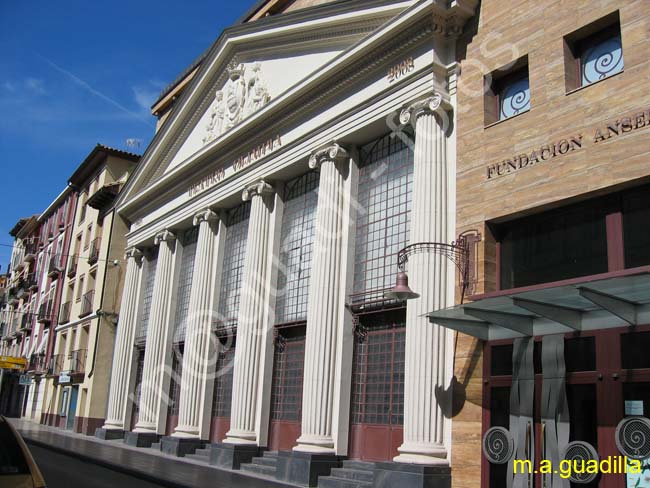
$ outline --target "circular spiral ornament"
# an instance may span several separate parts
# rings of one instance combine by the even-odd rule
[[[639,416],[627,417],[620,421],[615,432],[615,438],[617,446],[620,452],[631,459],[640,460],[647,459],[650,455],[650,419]]]
[[[571,462],[571,474],[569,478],[570,481],[579,484],[587,484],[594,480],[598,474],[597,472],[587,473],[585,468],[588,461],[599,461],[599,457],[595,448],[589,443],[582,441],[573,441],[566,446],[562,454],[562,459],[567,460]],[[578,469],[574,469],[577,463]]]
[[[585,83],[592,83],[623,70],[623,55],[620,37],[613,37],[598,44],[586,52],[584,56],[582,70]]]
[[[490,463],[497,464],[504,464],[510,461],[515,454],[514,439],[509,431],[502,427],[493,427],[488,429],[483,438],[483,450],[484,454]]]

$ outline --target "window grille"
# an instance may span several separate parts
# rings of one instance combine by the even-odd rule
[[[169,396],[168,415],[172,416],[179,415],[180,394],[182,373],[182,350],[175,350],[172,359],[172,372],[169,387]]]
[[[317,203],[317,191],[320,173],[312,171],[287,183],[285,189],[285,203],[282,221],[280,259],[281,266],[278,279],[276,310],[276,323],[281,324],[306,320],[309,281],[311,266],[315,216]]]
[[[186,333],[187,323],[194,264],[198,238],[198,227],[194,227],[185,231],[182,238],[182,243],[183,247],[182,252],[181,265],[177,295],[174,337],[174,343],[184,342]]]
[[[408,243],[413,180],[413,152],[402,140],[386,135],[380,139],[362,147],[360,153],[360,160],[358,201],[360,209],[357,217],[355,256],[354,290],[351,299],[351,305],[371,302],[382,302],[384,291],[394,286],[397,269],[397,252]]]
[[[352,423],[365,424],[403,425],[405,339],[404,310],[390,314],[372,314],[362,318],[355,337],[352,373],[352,396],[351,407]]]
[[[213,396],[212,417],[230,417],[231,411],[234,360],[235,356],[235,342],[226,346],[220,344],[215,372]]]
[[[275,344],[273,375],[271,397],[271,419],[278,421],[301,421],[301,415],[305,338],[304,327],[292,327],[280,332]]]
[[[224,246],[224,257],[222,268],[219,303],[218,308],[219,319],[218,328],[224,328],[236,327],[240,299],[241,283],[243,272],[248,231],[248,223],[250,212],[250,201],[245,203],[229,211],[226,220],[227,231]]]
[[[144,362],[144,358],[145,352],[144,348],[138,348],[137,353],[136,376],[134,388],[134,407],[132,419],[132,424],[134,427],[137,423],[139,418],[139,410],[141,395],[142,382],[143,378]]]
[[[136,331],[136,342],[142,343],[146,341],[147,331],[154,285],[157,261],[157,248],[152,255],[145,259],[145,267],[144,272],[145,278],[145,287],[142,302],[142,308]]]

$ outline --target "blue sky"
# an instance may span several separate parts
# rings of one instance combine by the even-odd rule
[[[253,4],[253,0],[195,0],[180,2],[166,0],[108,1],[68,0],[64,2],[0,0],[0,167],[2,171],[2,206],[0,212],[0,244],[13,242],[8,233],[18,219],[44,210],[66,185],[69,177],[97,142],[142,153],[154,134],[155,118],[150,115],[149,108],[163,88],[215,40],[222,30],[233,23]],[[0,246],[0,263],[4,272],[9,261],[11,248]],[[126,145],[127,138],[141,141],[140,147],[130,148]]]

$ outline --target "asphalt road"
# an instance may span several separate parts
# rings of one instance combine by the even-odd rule
[[[77,458],[31,444],[27,444],[46,481],[48,488],[84,488],[88,487],[97,488],[159,488],[160,485],[143,480],[94,464],[86,462]]]

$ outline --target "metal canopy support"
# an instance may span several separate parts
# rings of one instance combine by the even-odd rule
[[[637,305],[632,302],[598,291],[584,287],[578,287],[578,291],[580,296],[599,306],[632,325],[638,325],[637,318]]]
[[[533,336],[533,317],[517,314],[488,310],[471,307],[464,307],[464,313],[477,318],[483,321],[495,324],[522,334],[526,336]]]
[[[578,310],[525,299],[521,298],[512,297],[513,303],[516,306],[558,323],[566,326],[575,330],[581,330],[582,326],[582,313]]]
[[[480,322],[473,320],[452,319],[437,317],[428,316],[431,323],[436,324],[484,340],[490,340],[490,332],[489,330],[490,324],[485,322]]]

